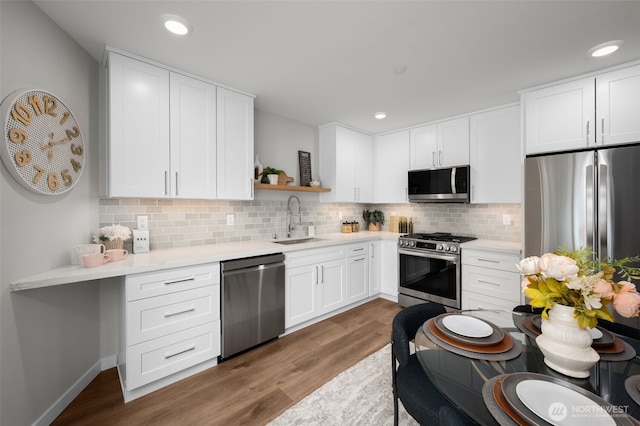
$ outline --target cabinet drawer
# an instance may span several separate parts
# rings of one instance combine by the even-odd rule
[[[198,266],[178,268],[156,272],[132,275],[126,277],[126,295],[128,301],[174,293],[195,288],[215,285],[220,283],[220,267],[219,263]]]
[[[127,303],[127,341],[129,345],[136,344],[199,325],[215,320],[220,319],[220,285],[204,287],[172,294],[138,300]]]
[[[285,264],[287,268],[294,267],[317,264],[322,262],[335,260],[338,259],[343,259],[345,256],[345,248],[343,245],[335,246],[323,248],[297,251],[285,254]]]
[[[353,244],[346,246],[346,256],[348,257],[366,254],[368,254],[369,248],[369,242],[362,242],[364,243]]]
[[[520,300],[521,286],[520,276],[518,273],[508,272],[486,268],[463,265],[462,270],[462,290],[491,295],[491,296],[516,302]]]
[[[468,249],[462,249],[462,264],[494,269],[510,272],[518,273],[516,266],[520,259],[518,255]]]
[[[472,309],[483,309],[488,311],[478,315],[485,319],[500,327],[513,327],[513,322],[510,320],[505,320],[505,318],[498,313],[490,311],[493,310],[505,311],[510,312],[518,303],[497,298],[483,294],[479,294],[468,292],[462,290],[461,305],[463,310]]]
[[[126,382],[127,389],[131,390],[165,377],[220,355],[220,321],[216,320],[193,328],[129,347],[127,351]]]

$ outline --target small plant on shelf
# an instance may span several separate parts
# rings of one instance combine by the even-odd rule
[[[363,213],[363,218],[367,226],[370,231],[379,231],[382,224],[384,224],[384,213],[379,210],[370,211],[366,209]]]
[[[268,166],[263,169],[263,170],[260,175],[262,177],[261,179],[261,183],[269,183],[268,175],[280,175],[284,171]]]

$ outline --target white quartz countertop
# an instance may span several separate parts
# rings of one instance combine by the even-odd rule
[[[520,255],[522,250],[521,243],[517,242],[512,242],[498,241],[483,239],[479,239],[471,241],[461,244],[461,250],[470,249],[481,250]]]
[[[153,250],[148,253],[140,254],[130,254],[122,261],[93,268],[87,268],[77,265],[67,265],[22,279],[11,283],[11,291],[24,290],[101,279],[134,274],[221,261],[277,253],[284,253],[296,251],[369,240],[396,240],[400,234],[388,232],[373,232],[364,231],[356,233],[339,233],[320,235],[316,236],[318,241],[286,245],[276,243],[272,241],[258,241],[254,240],[201,246],[170,249]]]

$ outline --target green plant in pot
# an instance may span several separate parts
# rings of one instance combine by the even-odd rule
[[[382,223],[384,225],[384,215],[382,211],[378,210],[370,211],[366,209],[363,213],[363,218],[367,226],[369,231],[380,231]]]
[[[284,171],[280,170],[268,166],[263,169],[263,170],[260,175],[262,176],[261,181],[261,183],[270,183],[268,176],[269,175],[278,175]]]

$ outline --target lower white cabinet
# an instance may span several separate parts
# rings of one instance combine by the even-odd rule
[[[521,303],[521,277],[515,266],[520,260],[519,255],[485,250],[463,249],[462,254],[462,309],[500,309],[509,311]]]
[[[125,391],[131,391],[178,373],[209,360],[215,360],[220,353],[220,270],[219,263],[205,265],[172,269],[164,271],[132,275],[125,277],[121,308],[124,314],[121,326],[118,360],[118,366]]]
[[[369,244],[369,260],[368,264],[369,268],[369,296],[374,296],[380,293],[381,289],[381,272],[382,270],[381,265],[382,261],[381,256],[381,241],[371,241]]]
[[[347,304],[353,303],[361,300],[369,296],[369,284],[368,280],[369,270],[369,244],[366,242],[347,246],[347,260],[346,264],[347,270]]]
[[[381,240],[381,286],[380,288],[382,293],[397,299],[398,295],[398,261],[397,240]]]
[[[289,328],[346,305],[346,283],[347,277],[346,268],[345,249],[342,245],[324,248],[300,251],[287,254],[285,262],[285,328]]]

